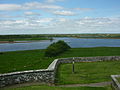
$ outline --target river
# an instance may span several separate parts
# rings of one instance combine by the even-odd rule
[[[0,52],[12,51],[27,50],[39,49],[43,49],[47,48],[50,44],[59,40],[63,40],[67,43],[73,48],[88,47],[120,47],[120,39],[89,39],[79,38],[63,37],[55,37],[53,41],[52,42],[49,40],[38,41],[30,42],[28,40],[28,43],[23,43],[25,42],[19,43],[4,43],[0,44]]]

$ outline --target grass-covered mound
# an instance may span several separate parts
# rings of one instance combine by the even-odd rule
[[[78,84],[93,83],[102,82],[111,81],[111,79],[110,75],[116,75],[120,74],[120,61],[103,61],[101,62],[91,62],[75,63],[75,73],[72,73],[72,64],[61,64],[59,68],[58,67],[57,79],[57,83],[60,84]]]
[[[99,56],[119,56],[120,54],[120,47],[97,47],[95,48],[72,48],[69,50],[63,53],[56,57],[52,58],[50,58],[44,57],[45,50],[31,50],[21,51],[5,52],[0,54],[0,73],[6,73],[10,72],[19,71],[35,69],[43,69],[48,67],[48,66],[54,59],[59,58],[76,57],[82,57]]]

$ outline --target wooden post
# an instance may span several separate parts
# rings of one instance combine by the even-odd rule
[[[73,56],[72,68],[72,73],[75,73],[74,66],[74,58]]]

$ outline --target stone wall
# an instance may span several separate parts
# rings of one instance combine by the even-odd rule
[[[54,83],[54,72],[51,70],[31,70],[29,71],[15,72],[14,73],[2,74],[0,76],[0,87],[4,87],[5,86],[17,84],[29,82],[37,82],[44,83],[42,82],[47,83],[52,83],[50,84]]]
[[[37,82],[50,84],[54,84],[55,82],[55,77],[56,71],[59,65],[59,64],[64,63],[72,63],[73,60],[73,58],[75,62],[90,62],[105,61],[120,60],[120,56],[100,56],[96,57],[80,57],[68,58],[64,58],[56,59],[51,63],[47,69],[33,70],[26,71],[16,72],[4,74],[0,74],[0,87],[3,87],[11,85],[23,83],[30,82]]]
[[[73,58],[75,62],[92,62],[105,61],[115,61],[120,60],[120,56],[98,56],[96,57],[80,57],[66,58],[61,58],[59,59],[59,63],[72,63]]]
[[[111,75],[112,81],[112,86],[113,90],[120,90],[120,84],[117,79],[119,77],[120,79],[120,75]]]

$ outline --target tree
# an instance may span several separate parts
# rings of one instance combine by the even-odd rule
[[[47,47],[47,49],[45,51],[45,56],[48,57],[53,57],[58,55],[66,51],[71,48],[68,44],[63,41],[59,40],[58,42],[54,43],[53,43]]]

